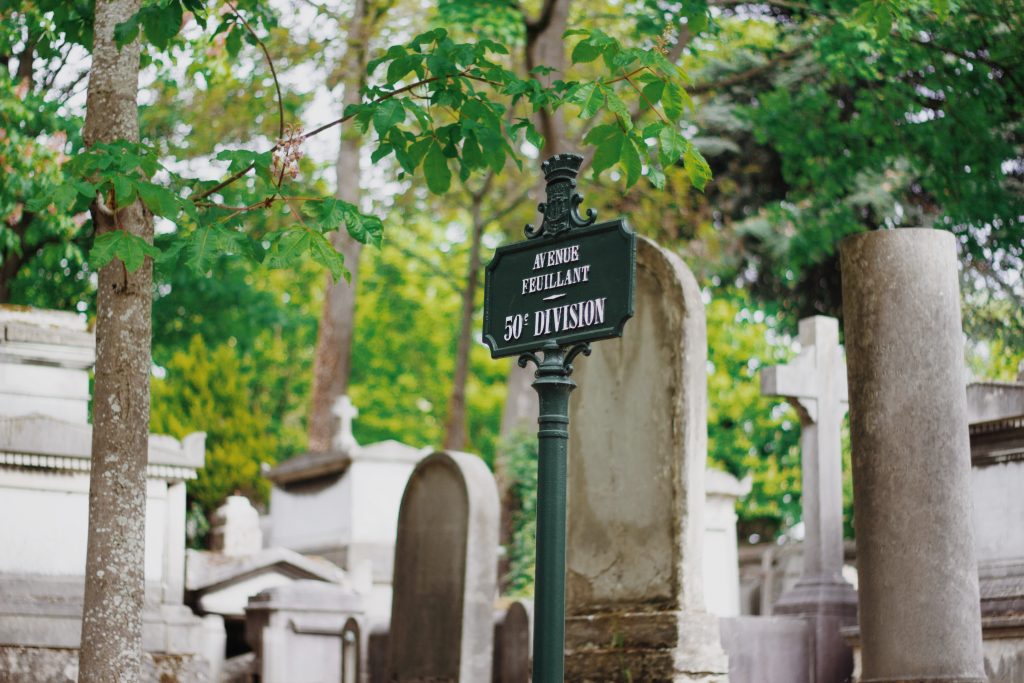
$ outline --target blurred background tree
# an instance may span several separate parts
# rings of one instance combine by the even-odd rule
[[[441,0],[435,5],[395,0],[366,39],[369,54],[437,25],[460,37],[488,37],[509,46],[508,66],[524,74],[539,44],[556,59],[572,52],[576,39],[543,33],[555,18],[569,27],[599,28],[629,46],[651,49],[657,39],[687,72],[694,104],[682,133],[707,157],[715,178],[702,193],[694,193],[683,166],[665,168],[662,190],[644,180],[629,190],[617,170],[583,178],[583,189],[603,218],[628,213],[635,228],[681,254],[699,277],[707,297],[709,349],[709,452],[712,465],[754,479],[754,491],[739,507],[742,537],[769,541],[799,521],[799,420],[784,403],[759,397],[758,369],[791,358],[797,321],[810,314],[841,315],[837,242],[852,232],[921,224],[953,231],[959,238],[969,364],[976,376],[1012,380],[1024,355],[1024,105],[1024,2],[978,0],[967,5],[940,0],[795,1],[529,0],[519,5],[498,0]],[[522,225],[537,215],[527,190],[538,180],[541,148],[525,143],[522,152],[533,164],[494,180],[478,204],[483,220],[474,221],[472,195],[463,187],[440,199],[417,180],[400,176],[393,158],[373,159],[367,143],[361,155],[361,206],[386,221],[385,245],[361,255],[349,392],[361,412],[354,434],[363,444],[391,437],[418,446],[441,446],[449,437],[464,299],[471,297],[471,336],[464,393],[463,446],[500,470],[512,514],[510,586],[528,592],[532,471],[529,440],[501,434],[508,364],[492,362],[478,339],[482,291],[468,288],[473,237],[479,231],[483,263],[498,244],[520,238]],[[236,489],[264,504],[267,490],[258,468],[305,450],[317,335],[324,304],[323,267],[307,262],[287,271],[274,270],[224,254],[203,274],[173,267],[157,272],[154,299],[153,432],[208,431],[208,465],[189,496],[207,514]],[[89,2],[0,2],[0,169],[0,301],[76,310],[92,316],[95,284],[84,255],[90,239],[82,217],[28,211],[27,201],[80,146],[84,49],[91,39]],[[142,131],[167,166],[216,177],[223,168],[206,160],[228,147],[275,139],[274,85],[259,47],[231,34],[208,40],[186,15],[181,36],[167,51],[151,50],[144,59]],[[279,68],[286,117],[309,126],[336,117],[344,88],[344,57],[356,0],[277,0],[262,4],[267,47]],[[298,182],[312,194],[332,191],[339,140],[308,143]],[[566,148],[581,149],[592,124],[570,108],[562,120],[547,121]],[[286,219],[265,211],[245,218],[253,235],[269,233]],[[584,77],[605,68],[599,60],[576,67]]]

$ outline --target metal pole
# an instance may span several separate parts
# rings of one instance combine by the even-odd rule
[[[535,613],[533,683],[563,683],[564,671],[566,507],[567,481],[568,412],[569,396],[576,385],[570,378],[573,358],[580,353],[590,354],[589,344],[575,345],[571,350],[549,341],[543,348],[544,360],[531,353],[521,355],[518,362],[523,368],[531,360],[537,365],[533,386],[539,398],[537,513],[537,549],[535,583]]]

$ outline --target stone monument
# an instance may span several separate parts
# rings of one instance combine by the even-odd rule
[[[985,664],[989,683],[1021,683],[1024,679],[1024,498],[1021,494],[1024,489],[1024,380],[1023,376],[1016,382],[973,382],[967,388],[970,427],[974,521],[980,587]]]
[[[493,607],[497,589],[498,495],[494,479],[483,460],[473,455],[454,452],[438,452],[421,461],[412,474],[402,500],[395,554],[395,570],[387,677],[390,683],[417,683],[425,680],[449,683],[480,683],[490,680],[492,672]]]
[[[34,683],[75,680],[77,673],[85,569],[92,428],[88,423],[89,371],[95,359],[94,336],[86,328],[84,318],[72,313],[0,306],[0,521],[0,625],[0,680],[10,683]],[[150,435],[148,445],[145,551],[145,599],[143,616],[144,680],[205,681],[203,623],[183,604],[184,584],[186,482],[195,477],[205,458],[205,435],[196,432],[179,441],[168,436]]]
[[[812,622],[815,680],[819,683],[841,683],[849,678],[853,668],[852,653],[840,634],[840,628],[856,623],[856,591],[841,575],[844,562],[841,427],[848,399],[846,369],[839,341],[838,321],[833,317],[816,316],[801,320],[799,326],[800,353],[790,364],[766,368],[761,372],[762,395],[785,398],[796,408],[801,420],[802,509],[805,534],[803,545],[803,572],[797,584],[781,596],[774,608],[775,614],[805,617]]]
[[[840,247],[849,385],[857,552],[859,571],[859,624],[862,647],[862,680],[877,683],[912,681],[979,683],[985,682],[977,568],[971,502],[971,468],[955,236],[950,233],[923,229],[898,229],[864,233],[845,238]]]
[[[565,680],[574,682],[622,680],[625,675],[644,682],[726,681],[728,662],[720,644],[717,619],[705,610],[702,576],[704,483],[707,454],[707,342],[702,295],[690,270],[678,257],[642,237],[638,242],[635,317],[625,338],[595,344],[591,357],[577,364],[574,379],[581,388],[571,402],[568,478],[567,601]]]
[[[333,584],[320,581],[300,580],[263,591],[249,599],[246,614],[247,638],[255,654],[260,683],[320,683],[327,681],[342,683],[363,683],[365,679],[365,647],[362,599],[351,584]]]
[[[299,455],[276,466],[265,476],[272,481],[268,545],[326,558],[353,576],[371,574],[372,588],[365,598],[366,617],[372,623],[386,627],[391,611],[393,560],[400,501],[411,471],[426,452],[392,440],[361,446],[352,433],[353,420],[359,413],[346,396],[339,399],[334,412],[340,419],[339,431],[332,440],[332,451]]]

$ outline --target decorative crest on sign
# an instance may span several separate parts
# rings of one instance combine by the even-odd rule
[[[577,186],[576,179],[583,160],[579,155],[567,153],[552,156],[542,164],[546,182],[547,201],[539,204],[538,209],[543,215],[543,221],[539,227],[529,224],[525,227],[526,238],[536,238],[544,236],[553,237],[571,229],[589,226],[596,221],[596,212],[592,209],[587,209],[585,219],[579,214],[578,209],[583,200],[583,196],[575,191]]]

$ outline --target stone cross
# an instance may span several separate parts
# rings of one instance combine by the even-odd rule
[[[800,354],[788,365],[769,367],[761,371],[761,391],[763,395],[783,397],[796,407],[801,417],[802,508],[805,528],[804,551],[804,576],[835,578],[840,575],[843,563],[841,444],[841,425],[847,405],[847,373],[838,335],[838,321],[832,317],[816,316],[799,321]]]
[[[337,399],[332,409],[332,413],[339,418],[340,422],[332,441],[332,449],[340,451],[348,451],[358,448],[358,444],[354,436],[352,428],[354,418],[358,417],[359,412],[352,402],[348,395],[343,395]]]
[[[802,351],[789,365],[765,368],[761,374],[763,395],[784,397],[796,407],[801,417],[802,508],[805,531],[803,550],[804,570],[796,585],[781,595],[774,607],[774,613],[808,617],[812,632],[814,681],[848,681],[853,669],[852,652],[841,636],[841,629],[856,622],[856,592],[841,574],[843,563],[841,423],[848,403],[847,376],[838,334],[838,320],[828,317],[816,316],[799,321],[799,335]]]

